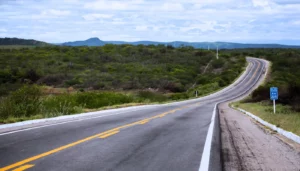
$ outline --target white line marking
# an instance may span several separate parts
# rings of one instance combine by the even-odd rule
[[[86,118],[73,120],[69,121],[62,122],[58,123],[51,124],[40,126],[28,128],[19,130],[13,131],[2,133],[0,133],[0,137],[1,136],[14,133],[21,132],[25,131],[32,130],[40,128],[47,127],[51,126],[64,124],[66,123],[77,122],[79,121],[92,119],[104,117],[116,115],[118,115],[130,112],[139,111],[137,110],[133,110],[131,111],[121,112],[112,114],[104,115],[93,117]]]
[[[215,104],[213,111],[213,113],[209,127],[206,139],[203,152],[202,155],[199,171],[208,171],[209,169],[210,156],[212,141],[214,125],[215,125],[215,120],[216,110],[217,104]]]

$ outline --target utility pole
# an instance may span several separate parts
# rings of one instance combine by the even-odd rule
[[[217,48],[216,59],[219,59],[218,49],[218,45]]]

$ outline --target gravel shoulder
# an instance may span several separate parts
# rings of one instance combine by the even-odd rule
[[[229,107],[227,102],[219,105],[219,113],[221,130],[222,148],[223,167],[225,171],[244,170],[254,171],[259,170],[263,170],[300,171],[300,145],[292,142],[279,135],[276,133],[265,128],[244,114]]]

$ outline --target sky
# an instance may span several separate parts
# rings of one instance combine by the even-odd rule
[[[300,45],[300,0],[0,0],[0,37],[14,37],[39,40],[54,43],[79,40],[84,40],[93,37],[97,37],[102,40],[138,41],[145,40],[165,42],[174,41],[203,42],[207,41],[209,42],[220,41],[246,43],[275,43],[295,45]]]

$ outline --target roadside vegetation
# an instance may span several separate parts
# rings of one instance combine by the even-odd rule
[[[254,113],[258,116],[267,121],[282,128],[300,135],[300,66],[300,49],[257,49],[251,50],[235,50],[235,53],[259,57],[270,61],[272,65],[271,66],[271,71],[265,83],[254,91],[250,97],[242,101],[240,107]],[[273,114],[273,105],[270,96],[269,89],[274,86],[279,88],[279,98],[276,102],[277,111],[276,114]]]
[[[228,85],[242,73],[246,63],[245,56],[225,54],[220,56],[219,60],[215,60],[215,52],[185,47],[175,48],[171,46],[160,45],[156,46],[152,45],[147,46],[141,45],[136,46],[130,45],[106,45],[101,47],[79,47],[51,46],[28,48],[0,48],[0,116],[0,122],[4,123],[37,118],[42,118],[83,112],[116,105],[158,103],[191,98],[195,96],[195,90],[199,91],[199,96],[208,94]]]

